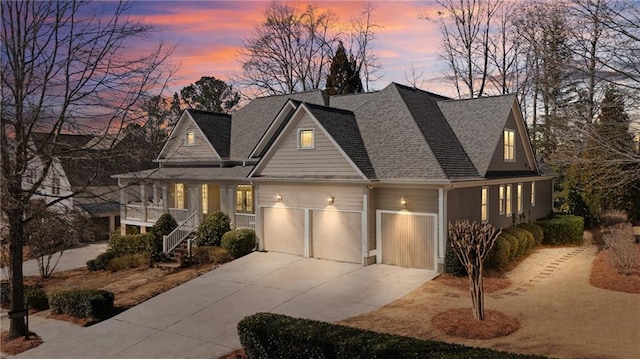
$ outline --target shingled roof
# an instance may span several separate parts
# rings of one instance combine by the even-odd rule
[[[354,114],[349,111],[311,104],[304,104],[304,105],[342,149],[352,161],[368,179],[376,179],[376,174],[370,160],[359,130]]]
[[[229,158],[230,154],[231,124],[231,115],[191,109],[187,109],[189,113],[201,130],[209,142],[221,158]]]

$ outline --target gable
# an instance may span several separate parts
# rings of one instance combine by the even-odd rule
[[[498,133],[499,139],[488,167],[486,176],[489,177],[499,176],[500,172],[514,173],[537,172],[535,165],[531,163],[528,151],[529,143],[529,139],[521,124],[519,124],[513,111],[511,111],[503,127],[502,132]],[[506,129],[514,132],[514,161],[505,161],[504,154],[505,139],[503,134]]]
[[[215,150],[188,111],[184,111],[178,123],[172,132],[158,157],[158,160],[173,162],[194,162],[201,161],[220,160],[221,158]],[[186,138],[188,133],[193,133],[193,145],[187,145]]]
[[[362,179],[363,175],[341,150],[337,147],[335,143],[309,112],[303,109],[297,112],[266,154],[252,176],[265,176],[283,178],[343,178]],[[314,149],[299,149],[299,130],[313,130],[314,140]]]

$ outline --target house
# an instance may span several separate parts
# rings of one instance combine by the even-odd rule
[[[237,227],[254,228],[259,238],[259,249],[361,264],[386,263],[401,266],[443,271],[448,223],[460,219],[487,222],[499,228],[547,216],[552,212],[553,176],[542,173],[538,168],[516,97],[511,95],[462,100],[453,100],[428,92],[392,83],[379,92],[334,96],[317,91],[255,99],[232,115],[185,110],[157,159],[158,169],[116,175],[123,187],[133,182],[139,183],[141,201],[132,200],[122,191],[122,226],[151,227],[162,212],[169,212],[191,229],[209,213],[219,209],[228,214]]]
[[[29,187],[41,179],[37,193],[32,199],[39,200],[51,205],[52,209],[64,213],[78,213],[88,216],[105,235],[116,230],[120,225],[119,185],[111,175],[125,171],[148,169],[156,165],[152,162],[157,153],[147,142],[134,133],[125,133],[101,135],[58,134],[53,142],[52,135],[45,133],[34,133],[31,142],[34,155],[29,162],[24,180]],[[49,158],[52,164],[46,169]]]

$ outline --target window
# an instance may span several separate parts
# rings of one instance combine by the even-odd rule
[[[505,129],[503,138],[504,144],[504,161],[512,162],[515,161],[515,133],[513,130]]]
[[[517,213],[519,214],[523,213],[523,197],[522,190],[523,186],[520,182],[520,184],[517,184]]]
[[[482,222],[486,222],[488,219],[488,190],[487,186],[482,188],[481,197],[481,218]]]
[[[184,196],[184,184],[180,183],[176,183],[175,186],[175,208],[182,209],[184,209],[185,205]]]
[[[530,200],[532,208],[534,205],[535,207],[535,197],[536,199],[535,190],[535,182],[532,182],[531,185],[531,196]]]
[[[251,185],[238,185],[236,189],[236,213],[253,213],[253,189]]]
[[[52,179],[51,189],[51,193],[54,195],[60,195],[60,177],[54,175]]]
[[[208,212],[208,186],[207,184],[203,184],[202,187],[202,212],[203,214],[207,214]]]
[[[505,187],[504,185],[500,185],[499,188],[499,214],[504,214],[505,212]]]
[[[301,129],[300,131],[299,129],[298,144],[298,149],[314,149],[315,147],[314,129]]]
[[[508,218],[512,215],[512,206],[511,202],[512,190],[512,186],[510,185],[506,185],[505,202],[505,213]]]
[[[188,146],[194,146],[195,144],[195,132],[191,131],[187,131],[185,135],[185,145]]]

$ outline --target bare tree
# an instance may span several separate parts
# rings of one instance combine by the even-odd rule
[[[137,107],[144,94],[156,91],[163,82],[163,64],[172,50],[161,44],[149,54],[134,57],[128,46],[136,39],[143,41],[142,36],[148,33],[150,28],[126,16],[131,5],[125,2],[107,5],[78,1],[67,2],[3,1],[1,5],[2,117],[0,144],[2,181],[1,194],[2,212],[9,228],[10,280],[11,312],[24,310],[22,252],[25,241],[25,227],[39,212],[32,210],[32,200],[43,193],[43,186],[61,151],[79,150],[56,145],[63,132],[102,134],[100,145],[107,148],[115,143],[116,136],[106,136],[107,132],[120,132],[128,123],[139,121]],[[48,191],[45,209],[59,204],[78,193]],[[23,318],[11,318],[8,337],[13,338],[28,334]],[[42,165],[41,170],[26,181],[29,164],[37,158]],[[93,168],[87,168],[87,187],[95,176]],[[39,141],[34,141],[36,132],[41,134]],[[94,171],[101,171],[98,165]]]
[[[242,72],[234,81],[252,93],[244,94],[250,97],[268,95],[285,94],[323,88],[333,53],[333,46],[337,43],[338,35],[335,31],[337,19],[332,11],[321,12],[311,4],[300,14],[293,6],[273,1],[264,12],[265,21],[255,28],[254,33],[243,41],[243,48],[239,53],[239,61],[242,66]]]
[[[520,57],[521,52],[520,49],[521,40],[516,27],[512,20],[517,9],[517,2],[510,0],[503,2],[497,9],[494,18],[494,24],[489,25],[496,29],[488,35],[489,60],[494,71],[489,77],[489,81],[499,94],[505,94],[517,92],[521,86],[521,77],[522,73]]]
[[[483,278],[483,264],[501,231],[496,231],[494,227],[489,224],[481,224],[477,222],[471,222],[464,220],[453,223],[449,223],[449,242],[459,260],[465,268],[468,274],[473,313],[475,318],[479,320],[484,320],[484,301]]]
[[[354,56],[357,66],[357,71],[363,80],[364,90],[366,92],[370,91],[370,83],[379,80],[381,77],[380,71],[381,67],[378,57],[372,49],[372,43],[376,38],[376,30],[382,26],[373,22],[373,15],[375,11],[375,5],[368,1],[361,13],[361,17],[352,18],[350,22],[351,28],[349,35],[349,51]]]
[[[413,63],[412,63],[408,69],[404,70],[404,77],[408,84],[417,89],[422,87],[425,81],[424,76],[424,72],[416,68]]]

